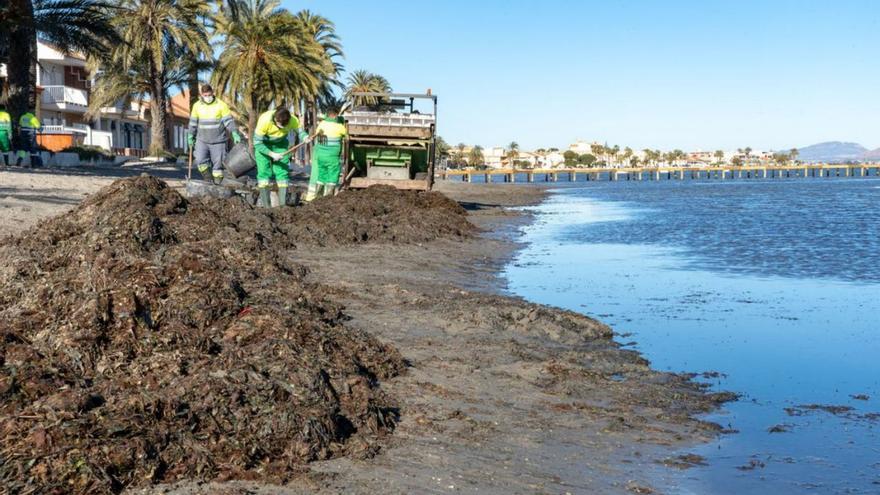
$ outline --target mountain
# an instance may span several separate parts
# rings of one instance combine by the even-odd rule
[[[806,162],[818,162],[837,163],[849,161],[856,161],[862,159],[869,150],[857,143],[833,141],[816,144],[798,149],[798,160]]]
[[[861,156],[862,160],[873,162],[880,161],[880,148],[868,151]]]

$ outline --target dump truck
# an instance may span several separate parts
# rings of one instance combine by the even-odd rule
[[[375,185],[390,185],[400,189],[429,191],[433,186],[436,154],[437,97],[429,92],[425,94],[383,93],[356,92],[350,95],[346,105],[347,110],[342,114],[348,129],[348,137],[345,141],[343,156],[343,188],[363,188]],[[370,105],[356,105],[364,101],[376,102]]]

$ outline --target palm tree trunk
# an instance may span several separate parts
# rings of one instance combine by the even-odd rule
[[[8,53],[9,61],[7,65],[8,105],[14,122],[18,121],[19,117],[34,106],[35,82],[35,58],[36,32],[33,23],[33,6],[31,0],[10,0],[9,5],[12,16],[22,20],[9,32],[9,40]]]
[[[153,66],[151,69],[151,120],[151,140],[148,153],[152,156],[162,156],[166,150],[167,140],[167,104],[163,76]]]

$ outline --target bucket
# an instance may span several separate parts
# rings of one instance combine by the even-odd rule
[[[240,177],[246,174],[255,168],[256,164],[252,148],[245,140],[235,145],[234,145],[227,155],[224,165],[225,170],[234,178]]]

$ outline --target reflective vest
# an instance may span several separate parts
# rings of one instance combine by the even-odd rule
[[[317,141],[320,145],[333,146],[337,146],[341,145],[342,139],[347,133],[345,125],[339,123],[335,118],[333,119],[328,117],[320,122],[316,130],[316,134],[318,135]]]
[[[11,135],[12,131],[12,121],[11,117],[9,113],[5,111],[0,111],[0,132],[5,132],[7,135]]]
[[[213,102],[208,104],[201,100],[197,101],[193,106],[190,114],[189,127],[190,134],[196,136],[197,140],[210,144],[225,142],[227,139],[227,132],[234,132],[237,128],[228,105],[218,99],[215,98]]]
[[[280,127],[274,123],[275,110],[270,110],[260,115],[254,133],[254,145],[256,150],[260,146],[275,146],[288,144],[288,135],[293,131],[297,131],[301,140],[304,140],[308,136],[304,129],[301,128],[299,120],[295,116],[291,116],[290,120],[286,126]]]
[[[30,112],[27,112],[20,117],[19,122],[19,127],[21,131],[28,132],[32,132],[40,128],[41,126],[40,122],[34,114]]]

